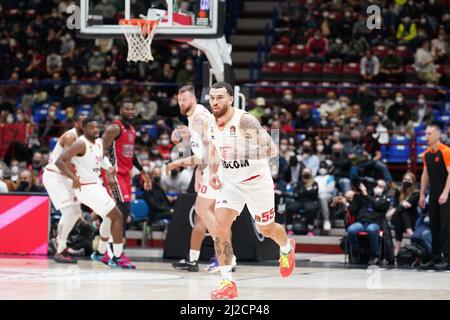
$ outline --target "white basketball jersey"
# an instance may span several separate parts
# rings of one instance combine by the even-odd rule
[[[100,182],[101,167],[102,163],[103,155],[103,146],[101,138],[97,138],[94,143],[90,142],[85,136],[81,136],[78,140],[84,142],[86,146],[85,154],[82,156],[77,156],[72,159],[72,161],[75,166],[76,170],[76,174],[82,184]]]
[[[60,156],[63,153],[64,149],[61,145],[60,142],[61,137],[60,137],[57,142],[49,157],[48,165],[45,167],[53,171],[60,172],[60,171],[55,164],[56,161]],[[77,130],[75,127],[66,132],[74,134],[76,139],[79,139],[78,135]]]
[[[225,126],[221,129],[217,126],[216,120],[212,117],[209,127],[209,139],[214,145],[221,161],[222,173],[223,177],[233,182],[242,182],[257,176],[264,175],[270,175],[270,169],[268,159],[245,159],[246,153],[254,154],[259,147],[255,144],[247,143],[240,131],[239,123],[242,116],[246,112],[240,109],[234,108],[234,115]]]

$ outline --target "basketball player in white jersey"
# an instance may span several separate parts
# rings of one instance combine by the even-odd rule
[[[215,238],[215,227],[216,223],[214,214],[214,210],[217,193],[209,184],[209,169],[206,162],[208,143],[206,133],[211,114],[203,105],[197,104],[194,87],[188,85],[179,89],[178,94],[178,101],[181,114],[188,116],[188,125],[187,130],[189,131],[191,148],[193,153],[193,156],[174,161],[168,164],[166,168],[167,174],[172,170],[177,168],[198,165],[195,174],[195,190],[197,193],[195,208],[196,215],[194,219],[194,226],[191,235],[189,256],[188,260],[183,259],[173,264],[174,269],[185,270],[193,272],[199,271],[198,263],[202,241],[205,237],[207,228],[213,239]],[[176,144],[181,141],[177,137],[177,133],[187,128],[185,126],[175,129],[172,135],[172,141]],[[206,271],[213,272],[218,271],[218,264],[215,258],[213,263],[207,267]],[[236,265],[236,259],[233,255],[233,269]]]
[[[55,162],[65,149],[72,145],[82,133],[82,122],[86,117],[86,115],[78,115],[73,128],[62,134],[51,153],[48,163],[44,170],[43,177],[43,183],[55,209],[61,211],[61,218],[58,224],[56,242],[56,253],[53,259],[59,263],[76,263],[77,261],[67,252],[67,239],[71,231],[82,214],[80,204],[75,195],[70,179],[63,175],[56,166]]]
[[[232,280],[231,264],[233,252],[231,244],[231,226],[246,204],[260,232],[266,237],[273,239],[280,247],[279,272],[282,277],[287,277],[292,274],[295,267],[295,241],[288,238],[284,227],[274,221],[275,215],[275,203],[274,186],[269,164],[269,159],[278,155],[278,150],[270,135],[263,129],[256,118],[244,111],[232,107],[234,94],[231,86],[225,82],[218,82],[211,87],[209,92],[211,109],[214,116],[211,122],[208,132],[213,148],[211,148],[210,185],[219,191],[217,198],[215,211],[216,223],[216,230],[215,249],[221,270],[222,281],[218,289],[211,292],[211,299],[232,299],[237,298],[238,294],[236,285]],[[221,176],[217,174],[219,162],[222,167]]]
[[[90,208],[103,219],[108,218],[111,222],[111,232],[113,240],[113,257],[109,260],[108,265],[112,267],[119,267],[125,269],[135,269],[130,260],[123,254],[123,220],[122,215],[115,202],[108,193],[103,184],[100,176],[102,168],[113,174],[115,170],[109,161],[104,155],[103,146],[103,142],[99,135],[99,128],[96,120],[92,118],[87,118],[82,122],[83,134],[78,140],[62,153],[55,163],[59,170],[72,181],[72,186],[79,201]],[[75,172],[71,169],[71,162],[75,166]]]

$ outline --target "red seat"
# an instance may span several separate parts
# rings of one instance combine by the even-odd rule
[[[412,82],[414,83],[418,82],[417,73],[413,65],[406,65],[404,69],[405,76],[405,80],[408,82]]]
[[[358,63],[347,63],[343,65],[342,74],[342,81],[344,81],[355,82],[359,80],[360,76],[360,64]]]
[[[302,66],[300,63],[294,62],[289,62],[283,64],[281,72],[282,73],[282,77],[289,80],[300,80],[301,78],[302,70]]]
[[[261,81],[257,83],[257,85],[261,85],[262,87],[256,87],[255,90],[255,94],[256,96],[267,97],[271,97],[274,95],[275,91],[273,87],[267,88],[269,87],[264,87],[266,85],[270,85],[274,83],[267,81]]]
[[[299,98],[312,98],[316,96],[316,92],[315,87],[311,82],[301,82],[297,88],[295,90],[295,96]]]
[[[292,45],[290,49],[290,59],[294,61],[304,61],[305,57],[306,59],[307,54],[305,45],[299,44],[295,45]]]
[[[270,52],[271,58],[271,60],[281,60],[285,61],[289,56],[289,46],[282,44],[275,44],[277,45],[272,45]]]
[[[383,45],[379,45],[372,49],[373,54],[379,58],[380,60],[384,58],[387,54],[388,51],[388,47]]]
[[[349,96],[354,96],[356,94],[357,90],[357,89],[354,85],[354,84],[348,82],[344,82],[343,84],[342,82],[342,91],[341,91],[344,95]]]
[[[393,94],[394,92],[394,85],[391,83],[381,83],[379,89],[379,91],[383,90],[383,89],[388,91],[389,94]]]
[[[302,77],[301,75],[302,80],[307,81],[320,81],[321,79],[321,64],[312,62],[308,63],[303,64],[302,71]]]
[[[322,77],[323,81],[330,81],[335,82],[340,81],[342,72],[342,65],[340,64],[325,63],[322,68]]]
[[[281,68],[281,63],[277,62],[266,62],[268,63],[264,63],[261,71],[261,75],[262,79],[267,80],[272,80],[280,78]]]
[[[295,85],[295,83],[287,81],[283,81],[275,84],[282,86],[282,87],[275,88],[275,93],[277,97],[281,97],[283,96],[283,92],[287,89],[290,89],[294,91],[291,86]]]
[[[337,95],[337,90],[335,87],[331,87],[332,85],[332,83],[328,82],[322,82],[317,84],[316,93],[318,97],[322,98],[326,97],[326,96],[329,91],[334,91]]]
[[[411,83],[406,83],[401,85],[405,87],[406,88],[402,90],[403,94],[409,99],[416,99],[419,94],[420,94],[420,90],[417,88],[413,88],[418,85],[417,84]]]
[[[431,100],[437,94],[437,90],[433,84],[428,83],[421,86],[421,92],[425,97],[427,100]]]
[[[439,74],[443,75],[445,71],[445,66],[443,65],[436,65],[436,69]]]
[[[398,46],[396,49],[396,53],[400,56],[401,56],[403,60],[404,60],[410,56],[410,54],[407,47],[405,46]]]

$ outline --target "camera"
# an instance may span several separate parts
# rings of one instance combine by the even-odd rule
[[[377,180],[371,177],[354,177],[352,180],[352,190],[356,192],[360,192],[360,188],[359,187],[361,183],[365,185],[367,189],[371,189],[377,184]]]

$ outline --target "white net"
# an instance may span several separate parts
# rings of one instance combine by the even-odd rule
[[[151,51],[151,46],[154,35],[158,24],[158,20],[122,20],[120,23],[125,26],[133,26],[140,29],[138,32],[134,32],[128,28],[124,28],[123,31],[128,43],[128,52],[127,61],[135,61],[133,62],[141,61],[146,62],[153,61],[153,57]]]

